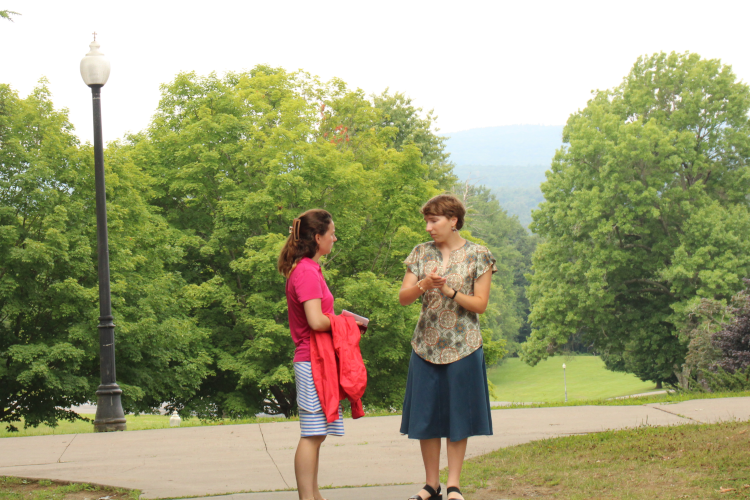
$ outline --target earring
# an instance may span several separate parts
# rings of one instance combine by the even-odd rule
[[[453,233],[454,232],[458,231],[457,230],[455,226],[453,227],[452,228]]]

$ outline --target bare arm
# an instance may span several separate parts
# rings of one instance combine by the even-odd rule
[[[439,289],[445,285],[446,279],[441,277],[436,274],[437,268],[424,279],[419,282],[416,275],[409,270],[406,271],[399,294],[399,301],[402,306],[410,305],[420,296],[426,291],[430,289]]]
[[[456,294],[454,301],[463,308],[476,313],[480,314],[484,313],[487,307],[489,298],[492,273],[489,269],[474,282],[474,295],[472,296],[461,293]],[[440,291],[448,297],[453,297],[455,291],[444,284]]]
[[[312,330],[326,332],[331,331],[331,323],[329,318],[322,313],[321,299],[311,299],[303,303],[304,309],[308,324]]]
[[[399,301],[402,306],[405,306],[413,303],[417,298],[424,293],[417,286],[417,276],[410,271],[407,270],[405,274],[399,294]]]

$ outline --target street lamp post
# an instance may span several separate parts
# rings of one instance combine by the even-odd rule
[[[562,366],[564,374],[564,384],[565,398],[565,402],[569,401],[568,400],[567,393],[566,372],[566,366],[564,363]]]
[[[110,62],[99,50],[100,45],[96,40],[96,33],[94,33],[94,40],[90,45],[90,50],[80,62],[80,69],[83,80],[92,89],[94,138],[95,178],[97,229],[99,298],[100,308],[99,329],[101,383],[96,391],[97,399],[97,408],[94,424],[95,432],[117,431],[127,429],[121,399],[122,391],[116,382],[114,335],[115,325],[111,310],[111,303],[106,202],[100,96],[103,85],[107,82],[110,72]]]

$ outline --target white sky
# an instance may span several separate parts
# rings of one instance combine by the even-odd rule
[[[146,128],[159,101],[159,84],[171,81],[179,71],[212,72],[239,71],[263,62],[291,70],[302,69],[326,79],[336,76],[370,94],[389,88],[406,93],[423,109],[436,109],[441,132],[510,124],[564,124],[569,114],[586,105],[591,90],[617,86],[640,55],[663,51],[690,51],[731,64],[741,80],[750,81],[750,52],[748,48],[749,1],[554,1],[362,1],[356,2],[272,1],[164,1],[0,0],[0,8],[20,12],[13,23],[0,19],[0,83],[7,83],[25,97],[43,75],[49,79],[56,108],[66,107],[82,141],[92,141],[90,92],[80,78],[79,61],[88,52],[93,30],[112,64],[112,75],[103,90],[104,138],[109,141]]]

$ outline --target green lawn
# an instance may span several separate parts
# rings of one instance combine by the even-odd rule
[[[606,369],[602,360],[596,356],[575,356],[573,357],[553,357],[541,362],[534,367],[530,367],[518,358],[508,358],[501,365],[488,370],[488,378],[495,386],[496,400],[506,402],[550,402],[565,401],[562,364],[566,363],[567,391],[569,400],[581,400],[609,398],[654,391],[656,386],[650,382],[643,382],[631,374],[613,372]]]
[[[663,427],[643,427],[635,429],[547,439],[501,449],[466,461],[462,473],[462,491],[472,500],[495,500],[499,498],[579,500],[599,499],[616,500],[669,499],[750,499],[750,479],[747,466],[750,459],[750,422],[728,422],[718,424]],[[441,472],[443,484],[447,479],[447,469]]]
[[[89,433],[93,432],[93,420],[95,415],[81,415],[88,418],[92,421],[78,421],[74,422],[60,421],[58,426],[54,428],[44,425],[33,428],[23,429],[23,421],[13,424],[20,430],[17,432],[7,432],[7,424],[0,423],[0,438],[11,437],[18,437],[61,434],[70,434]],[[202,421],[197,418],[182,419],[180,427],[186,427],[266,423],[282,421],[297,421],[299,417],[293,416],[287,419],[281,416],[278,417],[267,417],[240,419],[222,419],[210,421]],[[169,415],[126,415],[127,431],[138,430],[145,430],[169,428]],[[367,408],[365,416],[386,416],[400,414],[400,412]],[[344,418],[351,418],[351,413],[345,403]]]
[[[94,415],[81,415],[90,418],[91,422],[81,421],[72,422],[62,421],[54,428],[44,425],[33,428],[23,429],[23,422],[15,424],[19,432],[7,432],[5,424],[0,424],[0,438],[9,437],[19,437],[58,434],[70,434],[89,433],[93,432],[93,423]],[[144,430],[169,428],[169,415],[126,415],[127,430]],[[272,422],[280,419],[272,418],[255,418],[236,420],[227,419],[214,421],[202,421],[197,418],[182,419],[181,427],[189,427],[211,425],[225,425]],[[295,416],[291,420],[298,420]],[[281,420],[285,420],[282,416]]]
[[[575,400],[569,399],[568,402],[560,401],[527,403],[518,402],[493,406],[494,409],[540,408],[583,406],[625,406],[655,404],[672,404],[686,401],[722,398],[750,397],[750,390],[746,391],[722,392],[709,393],[703,392],[678,392],[672,391],[666,392],[658,391],[654,393],[623,398],[607,398]]]

